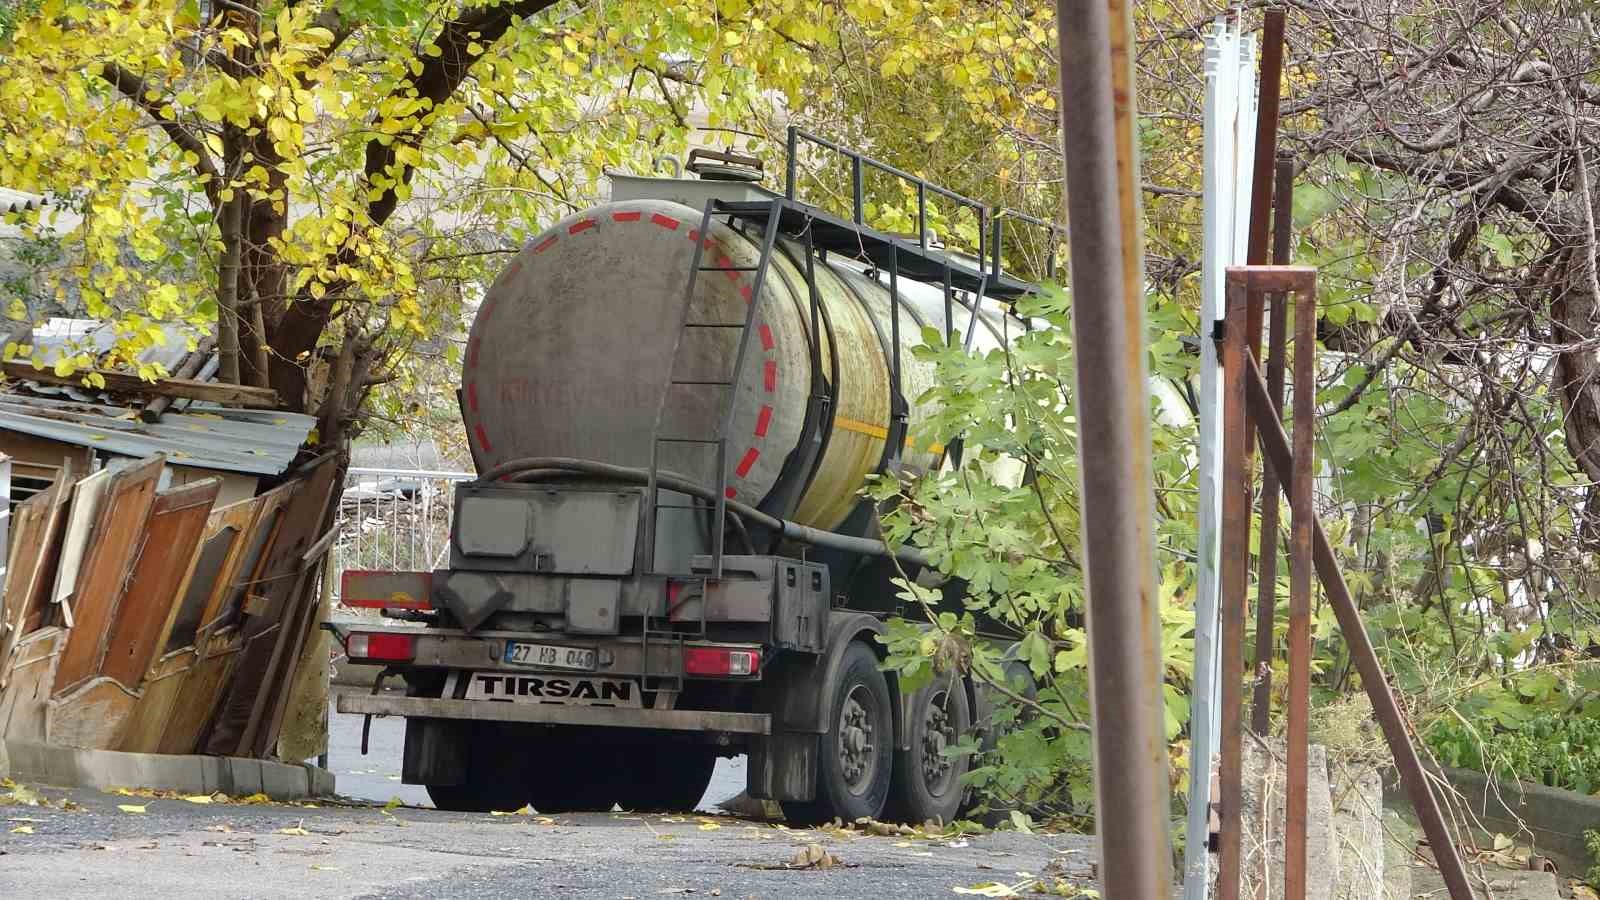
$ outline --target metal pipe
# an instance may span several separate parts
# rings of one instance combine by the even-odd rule
[[[1269,460],[1264,459],[1261,522],[1261,547],[1259,566],[1255,653],[1253,657],[1256,683],[1252,709],[1252,730],[1264,736],[1269,733],[1272,677],[1271,664],[1275,646],[1274,629],[1276,603],[1277,539],[1280,510],[1277,475]],[[1274,221],[1274,265],[1285,265],[1290,260],[1294,158],[1287,154],[1280,154],[1275,180]],[[1275,409],[1282,418],[1287,318],[1287,295],[1277,294],[1272,297],[1268,333],[1267,371]]]
[[[1084,519],[1096,525],[1082,530],[1088,601],[1087,618],[1100,868],[1120,900],[1166,900],[1171,890],[1168,759],[1163,724],[1163,689],[1153,539],[1154,508],[1146,358],[1138,160],[1136,152],[1131,9],[1127,0],[1057,0],[1062,95],[1074,97],[1071,123],[1063,122],[1079,418],[1081,498]]]
[[[791,124],[787,129],[786,142],[787,159],[786,164],[785,197],[791,201],[796,199],[797,165],[797,155],[799,128]]]
[[[1395,698],[1366,631],[1364,623],[1340,571],[1331,543],[1319,521],[1312,520],[1312,542],[1316,572],[1342,633],[1395,762],[1397,772],[1421,824],[1431,852],[1453,900],[1471,900],[1474,896],[1454,841],[1429,784],[1429,778],[1413,745],[1405,715]],[[1247,357],[1246,388],[1252,419],[1262,439],[1263,456],[1270,456],[1281,472],[1289,473],[1292,459],[1289,439],[1280,423],[1271,413],[1270,392],[1255,359]],[[1282,486],[1293,502],[1293,474],[1288,474]]]
[[[1245,451],[1247,431],[1244,362],[1248,357],[1245,324],[1249,299],[1245,282],[1228,278],[1222,359],[1223,370],[1222,471],[1219,486],[1222,517],[1220,540],[1219,615],[1221,627],[1220,664],[1219,864],[1216,895],[1222,900],[1239,900],[1242,866],[1241,802],[1242,798],[1242,678],[1244,608],[1248,573],[1250,522],[1250,463]]]
[[[1265,10],[1261,52],[1250,214],[1246,262],[1252,266],[1267,263],[1277,131],[1279,119],[1285,24],[1285,12],[1280,6]],[[1251,303],[1248,322],[1248,342],[1252,353],[1259,355],[1263,320],[1263,297],[1258,293]],[[1253,446],[1253,437],[1247,444],[1247,453]]]
[[[1305,900],[1307,872],[1308,785],[1307,780],[1308,704],[1311,654],[1310,613],[1313,571],[1312,548],[1312,487],[1313,433],[1315,416],[1316,296],[1314,286],[1295,292],[1296,304],[1293,415],[1293,468],[1291,497],[1290,598],[1287,658],[1288,662],[1287,758],[1285,812],[1285,900]],[[1263,502],[1275,509],[1279,503],[1276,491],[1263,494]],[[1278,319],[1278,307],[1286,306],[1287,296],[1280,294],[1274,298],[1274,320]]]
[[[554,472],[577,473],[605,480],[644,485],[653,484],[659,488],[686,494],[714,503],[719,496],[725,503],[726,510],[748,521],[777,532],[786,538],[808,544],[872,556],[893,557],[917,566],[932,566],[931,560],[922,552],[912,547],[893,548],[881,541],[827,532],[775,517],[690,480],[658,469],[632,468],[594,461],[563,457],[528,457],[505,462],[484,473],[479,480],[485,482],[516,478],[542,479]]]
[[[858,155],[852,155],[853,221],[857,224],[863,224],[864,206],[864,193],[862,157]]]

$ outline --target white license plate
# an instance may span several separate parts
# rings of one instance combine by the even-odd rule
[[[508,664],[591,671],[596,668],[596,649],[524,642],[507,641],[504,653],[504,662]]]
[[[458,677],[468,679],[463,699],[518,703],[604,706],[630,708],[643,708],[639,684],[633,680],[553,673],[530,674],[495,672],[452,672],[447,680],[444,697],[454,696]]]

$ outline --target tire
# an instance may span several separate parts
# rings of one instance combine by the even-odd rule
[[[426,784],[425,788],[436,808],[449,811],[466,812],[515,811],[526,803],[527,785],[526,772],[520,760],[502,750],[511,745],[504,737],[508,726],[488,723],[476,723],[466,736],[467,763],[464,783],[452,785]]]
[[[545,814],[597,811],[610,811],[621,790],[614,777],[619,770],[619,756],[616,746],[602,744],[588,747],[582,753],[575,747],[547,748],[539,760],[526,760],[527,802],[537,811]]]
[[[894,739],[892,706],[888,687],[876,656],[864,643],[853,642],[845,649],[832,696],[832,720],[827,731],[819,737],[815,799],[809,803],[786,802],[782,804],[786,819],[801,824],[823,823],[836,817],[848,823],[862,817],[876,818],[881,814],[888,796],[893,772]]]
[[[910,705],[905,721],[909,730],[909,750],[895,750],[893,779],[887,814],[891,821],[919,824],[933,819],[946,825],[958,818],[966,791],[962,778],[970,767],[970,755],[953,758],[944,755],[943,749],[958,742],[970,731],[972,723],[970,704],[962,678],[946,675],[901,701]]]
[[[707,791],[717,758],[709,748],[670,745],[665,747],[637,747],[623,755],[623,771],[628,774],[619,786],[617,803],[626,810],[642,812],[690,812],[697,806]]]

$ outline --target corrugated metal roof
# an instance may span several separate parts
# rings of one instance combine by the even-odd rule
[[[45,204],[45,199],[39,195],[21,192],[0,187],[0,215],[34,209],[42,208]]]
[[[279,475],[288,468],[316,421],[312,416],[280,411],[242,410],[195,404],[184,412],[167,412],[158,424],[145,424],[137,418],[137,410],[12,393],[0,395],[0,429],[15,431],[117,455],[143,458],[161,451],[174,464],[263,475]]]
[[[87,353],[95,358],[97,365],[105,366],[103,357],[116,346],[118,338],[114,325],[96,320],[53,317],[33,327],[30,341],[35,350],[34,358],[48,366],[63,357]],[[188,339],[199,340],[202,336],[199,330],[181,323],[158,323],[164,336],[164,343],[153,343],[138,353],[135,360],[142,364],[162,364],[169,374],[176,370],[188,352]],[[36,394],[65,397],[85,403],[105,402],[109,395],[80,385],[69,386],[28,382],[29,391]]]

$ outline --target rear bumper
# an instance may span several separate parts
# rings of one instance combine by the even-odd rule
[[[626,709],[572,705],[541,705],[502,703],[477,700],[461,700],[343,694],[337,698],[337,712],[389,716],[632,728],[756,735],[771,734],[770,716],[766,714],[685,710]]]

